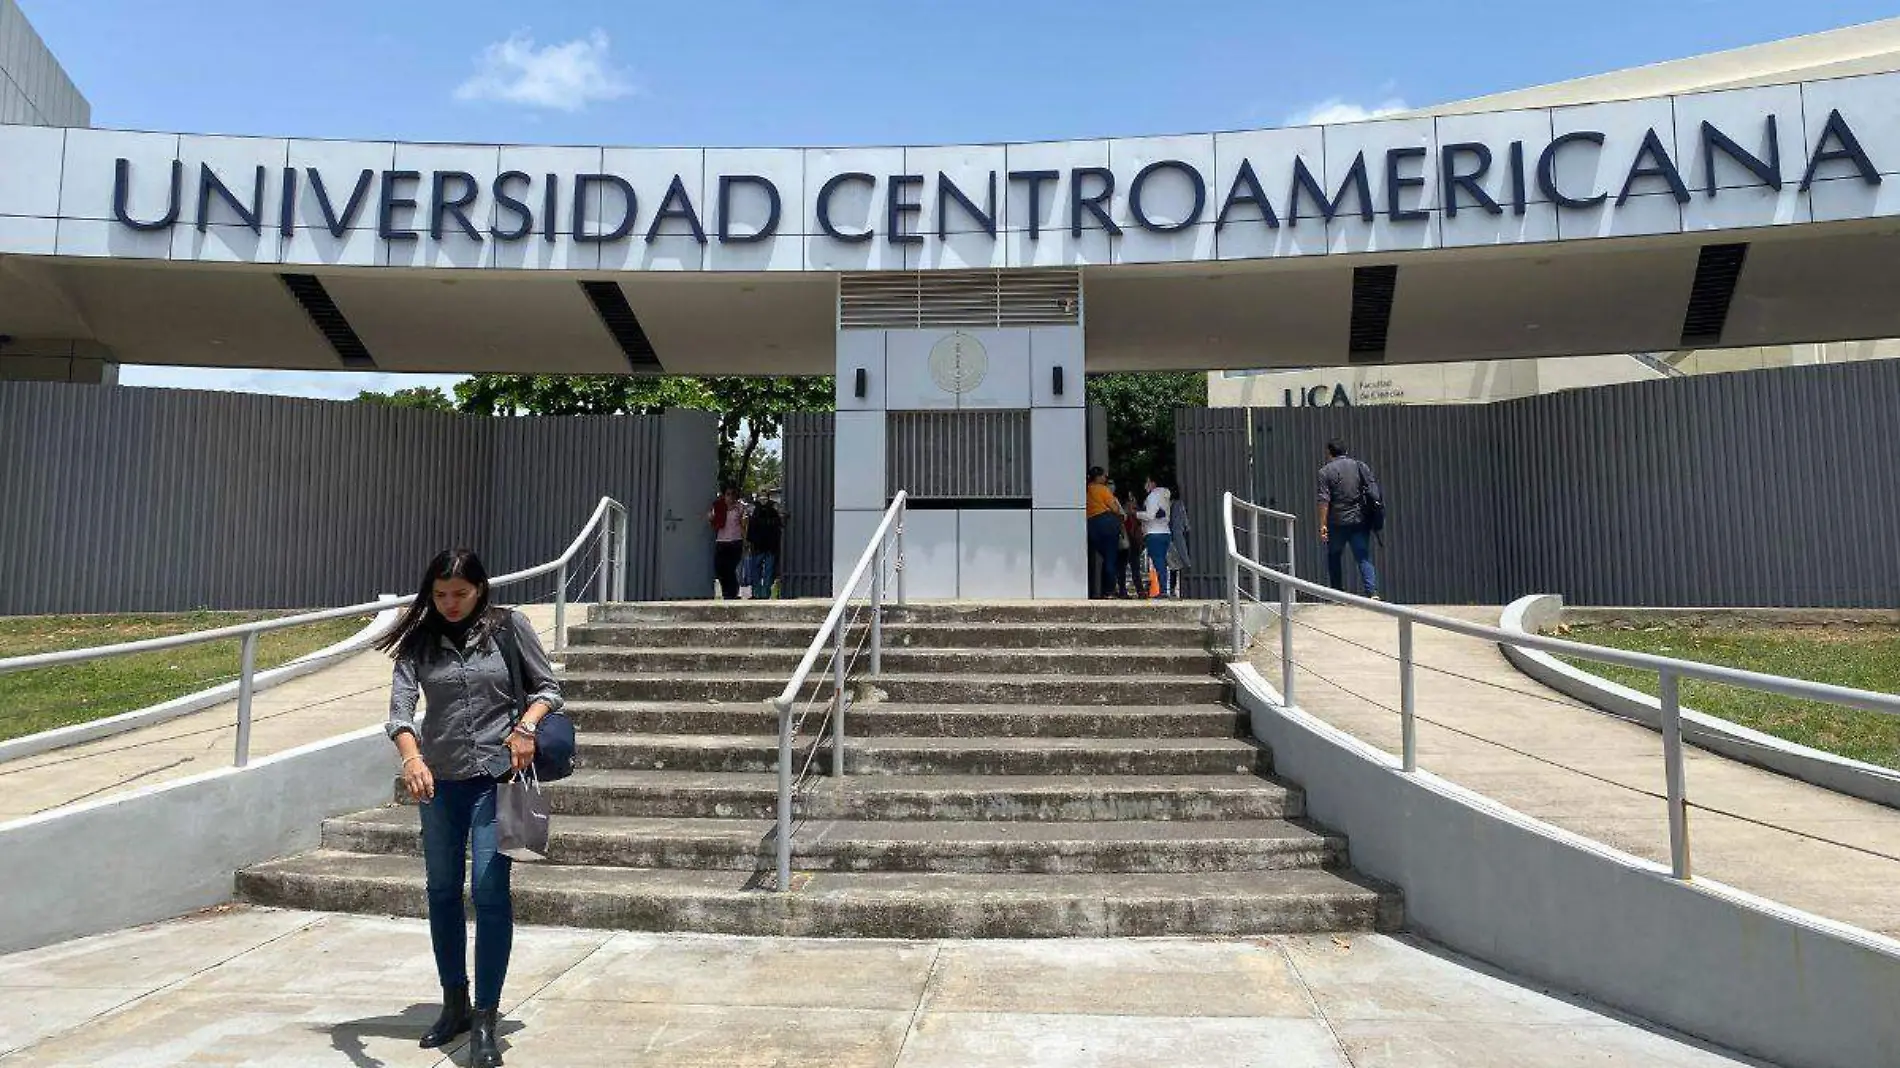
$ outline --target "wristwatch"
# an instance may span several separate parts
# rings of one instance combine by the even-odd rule
[[[513,730],[528,736],[531,738],[535,735],[537,729],[535,725],[524,720],[518,722],[514,725]]]

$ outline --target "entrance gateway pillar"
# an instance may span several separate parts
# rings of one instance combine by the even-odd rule
[[[904,541],[906,593],[918,599],[1067,599],[1087,596],[1084,502],[1087,444],[1081,280],[1075,270],[982,270],[841,274],[838,294],[833,592],[846,580],[897,490],[911,494]]]

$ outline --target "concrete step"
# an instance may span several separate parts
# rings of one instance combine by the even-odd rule
[[[819,821],[800,824],[795,833],[795,864],[800,871],[891,871],[973,873],[1031,873],[1264,871],[1338,866],[1345,862],[1344,839],[1286,819],[1249,821],[1008,823]],[[553,822],[550,858],[554,863],[613,867],[751,871],[772,868],[775,856],[774,823],[764,820],[561,817]],[[414,807],[392,806],[324,822],[322,848],[346,852],[419,855],[419,825]]]
[[[857,699],[926,704],[1117,705],[1134,702],[1150,705],[1201,705],[1222,703],[1228,692],[1226,680],[1210,675],[1097,675],[1078,677],[1055,675],[942,675],[887,672],[874,680],[854,679],[847,685]],[[570,673],[563,680],[563,695],[576,701],[709,701],[725,703],[763,701],[777,696],[789,680],[789,670],[785,675],[701,672],[690,675]],[[804,694],[829,693],[831,686],[829,678],[808,679]]]
[[[1271,769],[1267,750],[1252,741],[1234,738],[905,738],[849,737],[844,748],[847,775],[1201,775],[1269,773]],[[729,772],[776,772],[778,752],[776,735],[589,735],[580,737],[576,755],[576,768]],[[830,769],[830,741],[804,736],[793,742],[799,767],[813,748],[819,749],[817,768]]]
[[[1060,648],[1116,649],[1134,648],[1225,649],[1226,634],[1198,623],[1166,620],[1127,623],[1092,623],[1086,627],[1022,623],[891,623],[884,628],[887,648],[986,648],[993,649]],[[569,646],[581,650],[604,648],[792,649],[802,653],[816,636],[819,620],[784,622],[586,623],[569,627]],[[852,637],[862,633],[863,624],[847,630]]]
[[[1178,600],[1112,601],[920,602],[887,608],[887,622],[970,624],[984,623],[1089,624],[1193,623],[1211,626],[1225,625],[1226,603]],[[586,623],[810,623],[814,629],[827,615],[832,604],[828,599],[788,601],[707,601],[630,603],[589,606]]]
[[[512,870],[514,912],[519,922],[613,929],[800,936],[933,938],[1236,935],[1355,930],[1396,930],[1403,920],[1398,893],[1345,872],[1303,870],[1162,874],[1013,875],[996,874],[819,873],[788,894],[755,889],[761,880],[744,872],[709,872],[517,863]],[[236,877],[239,895],[260,905],[412,916],[427,915],[422,865],[413,857],[319,851],[245,869]]]
[[[885,703],[862,703],[851,708],[851,730],[855,737],[1004,737],[1221,738],[1247,735],[1245,714],[1221,705],[1090,707],[1082,706],[930,705]],[[733,703],[681,702],[600,702],[575,700],[565,705],[583,739],[592,734],[749,734],[777,736],[777,713],[764,702]]]
[[[1111,776],[958,775],[817,777],[800,786],[794,810],[801,819],[908,821],[1104,821],[1143,820],[1224,821],[1297,818],[1305,814],[1301,791],[1264,777],[1228,773],[1223,775]],[[546,787],[552,811],[561,815],[774,819],[777,800],[777,774],[587,769]],[[399,780],[392,780],[392,798],[406,801]]]
[[[1204,649],[1165,649],[1143,648],[1111,651],[1064,649],[932,649],[894,648],[883,651],[882,670],[895,674],[931,674],[946,673],[980,675],[1032,674],[1047,675],[1211,675],[1222,669],[1222,662]],[[806,652],[805,648],[767,650],[763,649],[607,648],[571,648],[562,656],[567,671],[577,674],[652,674],[702,672],[779,675],[788,679]],[[860,667],[869,670],[868,648],[857,655]]]

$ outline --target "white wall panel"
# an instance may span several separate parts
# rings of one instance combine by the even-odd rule
[[[127,158],[130,165],[129,214],[146,222],[166,215],[173,161],[177,159],[179,135],[76,129],[67,131],[61,177],[60,216],[65,219],[113,220],[116,159]],[[195,181],[184,181],[181,199],[195,188]]]
[[[66,130],[29,126],[0,127],[0,179],[0,216],[58,217],[60,208],[60,177]]]
[[[886,417],[882,411],[841,411],[836,413],[835,436],[835,507],[839,510],[863,509],[881,511],[887,506],[885,453]]]
[[[1039,599],[1081,599],[1087,596],[1088,588],[1085,513],[1082,509],[1039,509],[1032,511],[1032,595]]]
[[[1032,495],[1036,508],[1079,508],[1084,505],[1087,462],[1086,441],[1086,409],[1077,408],[1037,408],[1031,414]]]
[[[959,523],[957,596],[966,599],[1026,599],[1032,596],[1033,579],[1032,512],[1025,510],[964,509],[957,513]],[[925,515],[952,513],[915,513]]]
[[[835,381],[836,407],[842,411],[867,410],[882,412],[885,407],[885,354],[886,332],[874,330],[844,330],[837,333],[837,359]],[[866,396],[860,399],[855,392],[856,371],[863,369],[866,376]]]
[[[1036,407],[1081,407],[1085,404],[1084,383],[1085,363],[1084,328],[1077,326],[1062,327],[1039,327],[1028,330],[1031,352],[1033,403]],[[1056,366],[1063,369],[1063,394],[1057,397],[1053,391],[1053,370]]]

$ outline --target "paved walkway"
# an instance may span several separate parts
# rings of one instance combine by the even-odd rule
[[[1415,626],[1419,767],[1540,819],[1645,858],[1668,864],[1668,837],[1660,734],[1592,710],[1516,672],[1492,644]],[[1696,874],[1805,910],[1900,938],[1900,811],[1846,797],[1695,749],[1687,750],[1685,775],[1693,866]],[[1400,749],[1396,622],[1338,606],[1311,606],[1295,612],[1296,700],[1304,710],[1390,753]],[[1254,661],[1269,682],[1279,679],[1278,625],[1255,646]],[[1496,608],[1451,608],[1445,614],[1496,625]]]
[[[640,934],[519,928],[504,1003],[504,1052],[510,1065],[606,1066],[827,1064],[841,1068],[1032,1068],[1066,1066],[1101,1068],[1534,1068],[1589,1064],[1609,1068],[1708,1068],[1751,1063],[1652,1030],[1580,1001],[1537,991],[1409,938],[1304,936],[1237,940],[843,941]],[[8,1068],[49,1065],[155,1068],[168,1065],[417,1067],[458,1063],[462,1051],[420,1051],[414,1040],[434,1016],[434,974],[425,922],[238,907],[0,958],[0,1062]]]
[[[235,755],[236,704],[234,700],[171,721],[78,745],[0,764],[0,823],[78,801],[229,767]],[[250,754],[255,759],[382,722],[386,716],[391,669],[387,656],[371,650],[255,695]],[[545,642],[552,642],[553,605],[532,605],[523,607]],[[584,607],[569,606],[569,623],[584,619]]]

